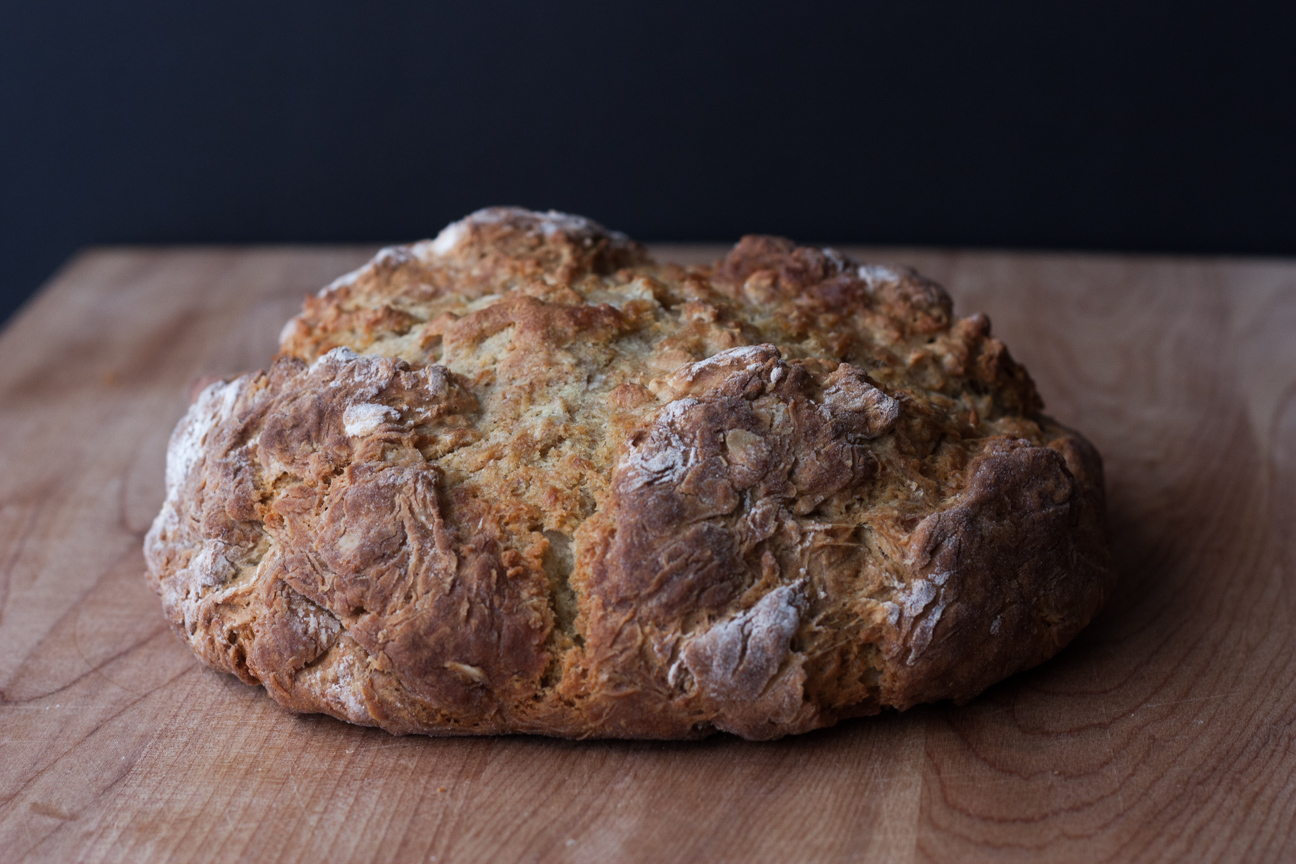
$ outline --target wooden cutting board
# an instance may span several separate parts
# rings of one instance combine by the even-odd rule
[[[181,250],[107,249],[82,253],[0,335],[0,861],[918,861],[1296,861],[1296,307],[1296,262],[853,249],[864,258],[912,264],[949,287],[960,312],[986,311],[1013,352],[1033,373],[1052,414],[1088,434],[1106,457],[1112,538],[1121,584],[1101,618],[1054,661],[993,688],[969,705],[923,707],[768,744],[723,737],[686,744],[401,738],[321,717],[288,715],[259,690],[200,666],[166,627],[142,575],[141,540],[162,499],[165,443],[198,376],[236,373],[267,364],[279,329],[307,293],[365,260],[373,249],[327,247]],[[716,248],[659,248],[659,258],[710,259]]]

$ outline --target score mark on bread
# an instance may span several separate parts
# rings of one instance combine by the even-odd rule
[[[850,717],[942,699],[968,700],[996,681],[1051,657],[1093,617],[1110,585],[1100,458],[1087,440],[1047,418],[1031,381],[978,315],[958,320],[943,289],[911,272],[855,263],[835,252],[748,236],[711,268],[655,263],[637,243],[577,216],[492,207],[447,227],[436,239],[387,250],[314,296],[285,328],[271,368],[205,389],[175,430],[167,459],[167,499],[145,542],[149,578],[172,625],[205,663],[261,685],[284,706],[399,732],[445,735],[517,732],[572,737],[689,738],[721,730],[758,740],[807,731]]]

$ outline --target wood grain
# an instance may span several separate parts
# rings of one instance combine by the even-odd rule
[[[267,363],[279,328],[307,292],[367,258],[372,248],[97,250],[78,256],[0,335],[0,860],[7,861],[1016,861],[1275,861],[1296,859],[1296,653],[1291,649],[1296,599],[1296,262],[856,250],[862,257],[912,264],[947,285],[963,313],[981,310],[1035,377],[1053,415],[1087,433],[1105,454],[1119,591],[1099,620],[1053,662],[995,687],[966,707],[930,706],[780,742],[755,744],[724,737],[692,744],[398,738],[324,718],[289,716],[258,691],[199,666],[166,628],[142,577],[141,539],[161,501],[165,441],[199,375],[235,373]],[[672,247],[662,257],[708,259],[716,250]]]

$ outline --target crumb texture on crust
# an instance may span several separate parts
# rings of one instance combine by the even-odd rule
[[[388,250],[310,298],[281,335],[281,352],[268,370],[208,386],[175,429],[167,457],[167,498],[145,542],[149,578],[172,625],[205,663],[262,686],[284,706],[399,732],[681,738],[722,730],[758,740],[806,731],[849,717],[941,699],[968,700],[996,681],[1051,657],[1092,618],[1109,587],[1101,460],[1088,441],[1046,418],[1032,382],[979,315],[959,320],[942,288],[910,271],[857,263],[832,250],[801,247],[781,238],[747,237],[710,268],[656,263],[639,244],[579,216],[491,207],[450,225],[434,239]]]

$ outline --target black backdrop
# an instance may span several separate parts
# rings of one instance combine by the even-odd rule
[[[432,235],[447,221],[485,204],[512,203],[584,213],[645,240],[732,240],[744,232],[777,232],[804,240],[1296,255],[1296,3],[964,2],[819,3],[401,2],[234,0],[34,0],[0,5],[0,320],[79,245],[110,242],[398,241]]]

